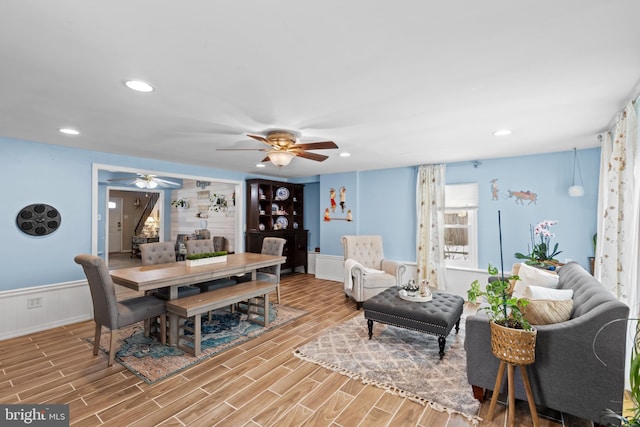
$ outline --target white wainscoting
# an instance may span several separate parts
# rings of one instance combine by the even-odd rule
[[[2,322],[0,322],[0,340],[11,338],[92,319],[93,311],[90,292],[87,281],[85,280],[5,291],[0,292],[0,312],[2,312]],[[41,307],[28,308],[28,299],[39,298],[42,303]]]
[[[0,310],[3,314],[0,324],[0,340],[21,336],[57,327],[92,319],[93,313],[90,291],[86,280],[83,280],[0,292]],[[343,257],[310,252],[308,262],[308,273],[312,274],[321,279],[343,282]],[[477,279],[486,284],[488,276],[486,271],[450,268],[446,275],[448,292],[461,296],[466,299],[466,292],[471,282]],[[406,262],[407,268],[406,281],[411,277],[416,277],[416,264],[412,262]],[[34,308],[28,308],[28,300],[34,298],[40,298],[43,306]]]

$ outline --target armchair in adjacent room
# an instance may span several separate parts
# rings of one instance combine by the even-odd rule
[[[351,297],[356,301],[357,309],[361,308],[364,301],[391,287],[403,284],[403,277],[406,271],[406,266],[400,262],[388,260],[384,258],[382,237],[378,235],[346,235],[341,238],[344,251],[344,289],[346,297]]]

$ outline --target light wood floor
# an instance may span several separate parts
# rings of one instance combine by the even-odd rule
[[[376,387],[363,385],[358,381],[298,359],[292,355],[294,349],[322,333],[324,329],[356,315],[355,302],[345,299],[341,283],[316,279],[310,275],[299,273],[283,276],[281,287],[283,303],[306,310],[309,314],[289,324],[222,353],[156,384],[148,385],[118,363],[108,368],[106,355],[92,356],[91,347],[85,339],[93,335],[94,322],[88,321],[0,342],[0,403],[65,403],[70,405],[71,424],[77,426],[96,426],[100,425],[167,426],[302,426],[436,426],[459,427],[472,425],[463,417],[435,411],[401,397],[391,395]],[[518,426],[530,426],[531,421],[525,404],[518,407]],[[495,419],[482,425],[505,426],[505,408],[500,404]],[[541,427],[563,425],[543,418]],[[489,406],[487,401],[482,407],[480,416],[485,416]]]

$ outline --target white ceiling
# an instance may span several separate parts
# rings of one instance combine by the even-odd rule
[[[176,1],[164,0],[56,1],[4,0],[0,17],[0,136],[282,177],[292,177],[443,162],[452,162],[596,147],[598,133],[606,129],[627,101],[638,94],[640,74],[640,0],[441,1],[299,0]],[[245,133],[263,133],[275,127],[300,131],[304,142],[332,139],[341,149],[316,151],[331,157],[322,163],[298,158],[281,170],[270,164],[264,169],[255,169],[265,153],[254,151],[215,151],[219,148],[264,148],[262,143],[246,137]],[[157,90],[151,94],[139,94],[126,89],[121,82],[133,78],[149,81]],[[76,127],[82,134],[74,137],[59,134],[58,127]],[[498,128],[511,128],[514,134],[499,139],[491,133]],[[348,159],[337,156],[343,150],[353,154]]]

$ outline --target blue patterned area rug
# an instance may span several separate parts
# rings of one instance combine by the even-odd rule
[[[350,377],[381,388],[390,393],[402,396],[424,405],[426,404],[438,411],[461,414],[475,424],[482,420],[478,415],[481,404],[474,397],[466,376],[466,354],[463,346],[464,340],[464,319],[461,319],[459,333],[455,335],[455,330],[447,337],[444,358],[440,361],[438,338],[427,334],[374,322],[374,337],[369,341],[367,321],[361,314],[326,331],[316,339],[296,349],[293,354],[303,360],[311,362]]]
[[[116,346],[118,350],[115,359],[124,366],[143,380],[150,384],[168,377],[232,347],[236,346],[264,333],[284,325],[308,313],[307,312],[283,305],[272,303],[270,307],[270,322],[267,328],[247,320],[247,316],[238,312],[232,313],[225,309],[214,311],[211,322],[206,315],[202,315],[202,336],[201,340],[202,352],[197,358],[177,348],[161,344],[155,337],[144,337],[143,326],[141,322],[122,329],[118,332],[119,342]],[[100,346],[102,351],[107,352],[109,341],[109,331],[103,327]],[[93,346],[93,338],[87,339]]]

